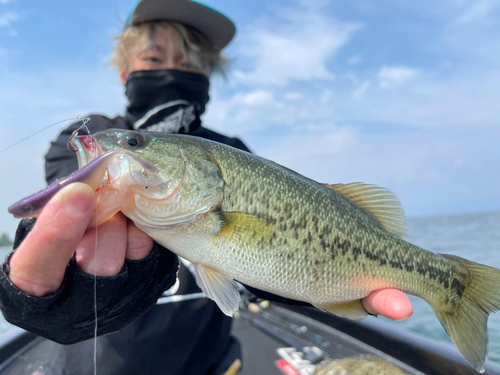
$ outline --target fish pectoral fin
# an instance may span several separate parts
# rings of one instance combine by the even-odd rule
[[[258,241],[272,237],[273,228],[266,218],[257,215],[241,212],[221,212],[217,214],[221,221],[221,226],[218,235],[227,239],[231,242],[243,240],[246,243],[250,243],[254,241]]]
[[[349,200],[371,217],[380,228],[388,233],[399,237],[403,237],[407,236],[407,226],[404,211],[401,203],[397,196],[388,189],[374,185],[357,182],[346,184],[321,184],[325,187],[335,191]]]
[[[362,304],[360,300],[355,300],[347,302],[344,303],[314,304],[314,306],[324,311],[327,311],[335,315],[353,320],[360,320],[364,319],[367,315],[367,313]]]
[[[239,308],[240,296],[237,283],[231,278],[212,268],[199,264],[195,264],[195,272],[198,285],[207,297],[215,301],[223,313],[231,317]]]

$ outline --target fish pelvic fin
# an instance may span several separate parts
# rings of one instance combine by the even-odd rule
[[[375,222],[375,224],[388,233],[399,237],[403,237],[407,236],[407,226],[404,211],[401,203],[395,194],[385,188],[373,185],[358,182],[346,184],[321,184],[325,187],[333,190],[345,197],[362,210]]]
[[[451,284],[459,297],[459,303],[451,308],[445,305],[440,306],[439,302],[432,306],[439,320],[455,345],[470,364],[480,373],[485,372],[485,363],[488,350],[488,342],[487,321],[490,314],[500,310],[500,270],[473,262],[456,256],[442,254],[443,257],[447,258],[463,267],[468,271],[469,275],[465,284],[459,283]]]
[[[215,301],[225,315],[232,317],[236,311],[238,311],[241,298],[238,289],[238,285],[233,279],[210,267],[205,266],[201,264],[195,264],[195,272],[197,283],[207,297]]]
[[[360,320],[364,319],[367,315],[367,313],[362,304],[360,299],[352,301],[341,303],[337,303],[315,304],[314,306],[324,311],[327,311],[335,315],[353,320]]]

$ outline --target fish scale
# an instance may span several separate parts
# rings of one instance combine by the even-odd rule
[[[224,192],[225,197],[220,210],[229,211],[243,211],[267,218],[272,223],[278,223],[274,233],[280,234],[269,242],[270,253],[277,254],[273,268],[280,264],[287,280],[297,275],[296,268],[306,270],[304,284],[307,288],[298,295],[290,293],[289,286],[278,288],[272,292],[291,298],[304,300],[310,298],[307,302],[317,303],[340,302],[363,298],[373,291],[381,288],[396,287],[413,294],[420,292],[413,285],[420,285],[421,281],[416,282],[415,275],[407,278],[402,275],[394,276],[402,263],[411,268],[416,259],[422,259],[429,264],[440,263],[439,273],[450,273],[450,262],[440,262],[437,255],[414,246],[374,228],[370,230],[363,225],[366,221],[365,217],[358,214],[352,206],[335,193],[307,179],[298,177],[292,172],[282,169],[271,163],[263,163],[251,155],[242,155],[234,158],[227,154],[234,151],[215,146],[210,150],[217,160],[231,160],[220,167],[225,181]],[[331,270],[351,269],[350,264],[359,260],[365,269],[377,270],[370,275],[363,274],[363,278],[378,280],[378,284],[373,288],[369,282],[352,289],[347,295],[344,279],[332,274]],[[401,245],[397,242],[402,242],[414,259],[407,257],[399,261],[394,260],[395,250],[401,250]],[[243,176],[262,182],[262,189],[256,189],[256,183],[248,184]],[[358,270],[345,271],[346,280],[356,278]],[[362,261],[363,252],[358,249],[369,249],[369,257]],[[263,198],[249,200],[249,196],[257,193]],[[355,240],[349,242],[346,233],[350,233]],[[372,263],[385,263],[385,267],[377,267]],[[427,275],[423,273],[423,283],[428,281]],[[324,223],[320,227],[313,225],[319,222]],[[298,285],[301,281],[295,278],[294,282]],[[328,206],[336,209],[327,211]],[[400,281],[406,279],[410,282],[405,283]],[[316,291],[314,297],[310,289]],[[319,220],[312,220],[313,215]],[[300,208],[306,206],[308,211]],[[267,179],[272,175],[273,179]]]
[[[488,347],[487,322],[490,313],[500,310],[500,271],[456,256],[433,253],[402,240],[407,229],[400,201],[387,189],[360,183],[327,185],[320,184],[266,159],[215,142],[188,136],[115,130],[110,130],[92,135],[102,154],[98,157],[87,149],[88,139],[72,138],[72,144],[78,151],[80,170],[44,190],[11,206],[8,210],[19,217],[36,216],[50,198],[63,186],[75,181],[87,182],[96,192],[98,203],[94,226],[121,211],[156,241],[194,264],[198,284],[207,296],[215,301],[226,315],[231,315],[238,309],[240,298],[236,280],[253,287],[285,297],[310,303],[319,308],[352,319],[361,319],[367,315],[360,300],[376,290],[392,287],[420,297],[427,301],[459,350],[477,371],[483,372]]]

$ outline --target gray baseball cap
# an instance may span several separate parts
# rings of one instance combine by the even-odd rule
[[[219,12],[211,8],[196,2],[188,0],[140,0],[130,18],[128,24],[133,25],[137,25],[146,22],[163,20],[177,22],[195,28],[209,39],[209,40],[218,51],[222,50],[233,38],[236,32],[236,28],[233,22],[228,18]]]

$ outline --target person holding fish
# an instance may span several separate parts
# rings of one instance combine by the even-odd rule
[[[0,277],[0,299],[2,312],[9,322],[56,342],[47,372],[51,374],[84,374],[93,372],[94,336],[97,322],[97,367],[101,373],[112,374],[161,373],[168,368],[170,374],[222,374],[241,356],[238,344],[230,335],[231,319],[224,315],[213,301],[206,298],[194,299],[188,297],[201,292],[187,265],[180,263],[177,257],[139,229],[120,212],[95,229],[88,227],[96,205],[95,193],[88,185],[76,183],[63,188],[49,201],[36,220],[23,220],[18,230],[14,251],[2,269]],[[118,41],[112,63],[117,68],[128,99],[125,114],[112,119],[94,114],[87,126],[91,133],[111,128],[185,134],[220,142],[245,151],[250,151],[239,139],[226,137],[202,126],[200,118],[209,99],[209,76],[224,69],[225,62],[220,52],[235,36],[235,27],[231,20],[213,9],[190,0],[144,0],[139,2]],[[405,294],[395,289],[383,289],[363,299],[363,306],[368,313],[398,320],[408,318],[412,313],[411,304]],[[46,156],[46,177],[48,184],[78,169],[76,157],[66,149],[66,141],[81,124],[77,123],[62,132]],[[171,288],[180,297],[178,302],[154,305],[163,292]],[[295,303],[277,296],[270,296],[276,301]],[[259,296],[269,296],[252,289]]]

